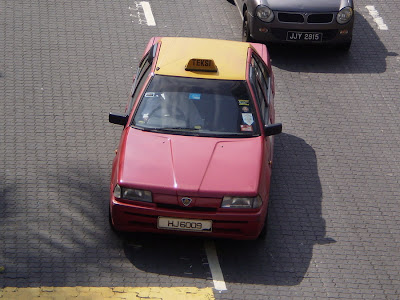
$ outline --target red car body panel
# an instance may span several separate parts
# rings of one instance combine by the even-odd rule
[[[223,138],[165,134],[144,131],[126,126],[122,133],[118,150],[113,162],[110,186],[110,219],[114,228],[120,231],[166,233],[240,239],[254,239],[258,237],[263,228],[266,218],[269,196],[273,149],[273,137],[265,137],[263,133],[259,136],[248,138]],[[158,229],[157,222],[159,216],[186,219],[212,220],[212,232],[194,232]],[[263,201],[262,207],[255,209],[241,209],[221,208],[221,203],[224,196],[256,197],[258,194]],[[152,192],[152,203],[114,198],[113,191],[116,184],[129,188],[148,190]],[[268,52],[264,44],[251,44],[248,55],[246,75],[253,50],[263,60],[270,73],[272,93],[274,95],[274,79]],[[145,53],[161,38],[151,38],[146,48]],[[270,106],[271,123],[275,122],[273,102],[273,96]],[[184,206],[181,197],[190,197],[192,201],[189,206]],[[258,107],[255,105],[260,128],[263,128]],[[254,92],[248,83],[250,92],[254,100]],[[128,124],[132,120],[133,113],[130,114]],[[148,83],[145,83],[141,93],[145,90]],[[138,103],[135,104],[132,110],[134,112]]]
[[[118,164],[118,185],[129,187],[132,182],[135,188],[154,191],[164,194],[184,195],[210,197],[215,196],[222,197],[226,195],[247,196],[257,196],[262,162],[262,155],[261,150],[263,141],[262,137],[243,139],[233,139],[159,134],[128,128],[125,132],[123,138],[124,143],[123,147],[124,151],[120,153]]]

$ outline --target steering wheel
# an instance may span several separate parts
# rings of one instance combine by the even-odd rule
[[[187,122],[187,119],[184,112],[179,108],[176,108],[176,112],[173,116],[170,114],[169,113],[169,109],[166,109],[167,114],[161,115],[161,112],[163,108],[163,107],[160,106],[155,109],[148,115],[146,123],[149,123],[152,118],[160,118],[158,119],[167,118],[172,118],[176,120],[181,121]]]

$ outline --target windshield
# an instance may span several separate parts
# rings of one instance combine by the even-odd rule
[[[139,129],[180,134],[211,136],[234,136],[245,137],[259,135],[255,110],[247,89],[245,81],[222,80],[176,77],[160,75],[155,75],[146,90],[137,109],[131,125]]]

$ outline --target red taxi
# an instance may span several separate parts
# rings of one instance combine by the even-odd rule
[[[268,206],[273,153],[273,135],[282,132],[282,124],[275,124],[274,101],[274,78],[266,45],[251,43],[192,38],[155,37],[150,40],[135,76],[128,105],[124,114],[109,114],[109,122],[125,126],[113,161],[110,188],[110,224],[118,231],[167,233],[184,234],[241,239],[255,239],[264,233]]]

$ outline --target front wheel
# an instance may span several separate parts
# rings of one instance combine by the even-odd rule
[[[115,228],[112,221],[110,206],[109,208],[108,217],[109,225],[111,229],[115,234],[119,234],[120,232],[116,229]]]
[[[264,225],[258,237],[258,239],[263,240],[265,240],[267,236],[268,230],[268,222],[269,206],[267,209],[267,213],[265,219]]]
[[[352,42],[352,40],[348,40],[350,41],[347,41],[338,45],[337,44],[337,49],[344,52],[348,52],[351,46]]]
[[[248,19],[248,15],[247,10],[244,14],[242,30],[242,41],[245,42],[252,42],[252,38],[251,38],[249,26]]]

